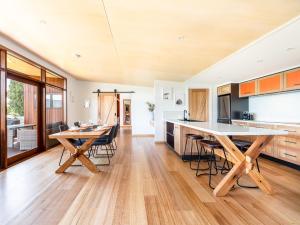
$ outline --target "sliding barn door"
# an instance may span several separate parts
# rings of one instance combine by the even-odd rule
[[[192,119],[204,121],[208,121],[208,90],[206,89],[190,89],[189,92],[189,107],[190,119]]]
[[[117,99],[114,94],[106,93],[108,94],[100,94],[99,99],[99,118],[101,122],[101,123],[105,123],[111,125],[116,123],[118,118],[117,117]]]

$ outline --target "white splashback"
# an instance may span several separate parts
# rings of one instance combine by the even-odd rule
[[[255,113],[255,120],[261,121],[280,122],[295,122],[300,123],[300,92],[285,92],[287,93],[274,94],[258,96],[254,96],[249,98],[249,112]]]

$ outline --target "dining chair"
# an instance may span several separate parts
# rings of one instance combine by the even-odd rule
[[[77,121],[75,122],[74,123],[75,128],[76,127],[80,127],[80,123],[81,122]]]
[[[112,127],[110,130],[108,135],[105,135],[99,138],[93,143],[89,154],[92,154],[94,158],[107,158],[108,162],[109,163],[101,164],[97,164],[97,166],[102,165],[100,166],[106,165],[110,165],[110,159],[114,154],[113,148],[112,145],[115,134],[117,131],[118,124],[117,124],[113,126]],[[106,152],[107,153],[103,154],[98,153],[99,147],[101,151],[102,150],[105,150]],[[105,147],[105,149],[101,148],[104,147]],[[110,150],[110,154],[109,152]]]
[[[76,147],[80,147],[83,143],[84,142],[80,139],[69,139],[69,140],[72,144],[72,145]],[[61,132],[65,131],[69,129],[69,126],[66,124],[61,124],[63,125],[59,125],[59,131]],[[61,166],[61,162],[64,154],[66,150],[64,146],[60,157],[59,164],[59,166]]]

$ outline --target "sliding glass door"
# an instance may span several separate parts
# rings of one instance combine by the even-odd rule
[[[8,51],[0,47],[0,126],[0,170],[18,161],[59,144],[58,142],[49,139],[48,135],[54,133],[59,132],[60,125],[66,124],[67,119],[66,115],[67,107],[66,109],[67,98],[66,93],[67,83],[65,78],[60,75],[41,66],[15,53]]]
[[[7,107],[7,156],[9,164],[10,164],[22,158],[24,158],[36,153],[37,153],[39,143],[39,139],[41,136],[38,131],[40,127],[39,120],[40,122],[39,107],[39,84],[32,81],[29,81],[12,76],[9,75],[6,83],[7,97],[6,101]]]

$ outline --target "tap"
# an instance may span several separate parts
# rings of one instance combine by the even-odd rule
[[[184,110],[183,113],[183,119],[186,120],[187,120],[187,110]]]

